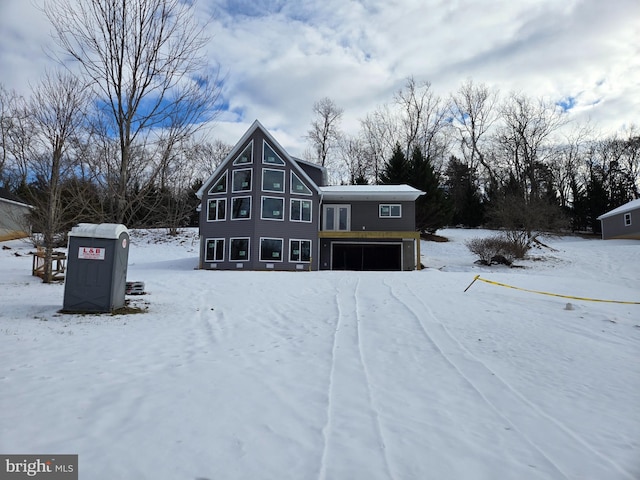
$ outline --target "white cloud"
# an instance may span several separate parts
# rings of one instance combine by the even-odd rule
[[[226,76],[223,93],[229,108],[213,134],[232,144],[257,117],[293,155],[303,155],[314,102],[327,95],[345,110],[343,128],[355,134],[361,118],[381,104],[391,101],[393,93],[400,89],[409,75],[420,81],[431,81],[434,90],[444,96],[455,91],[468,78],[494,86],[506,94],[513,90],[550,99],[576,98],[572,114],[579,119],[589,117],[606,132],[640,120],[640,87],[640,56],[637,20],[640,16],[640,4],[635,0],[523,0],[516,2],[508,0],[391,0],[257,1],[199,0],[198,11],[211,15],[209,55]],[[0,45],[0,81],[11,88],[23,86],[26,80],[36,79],[49,60],[42,54],[42,42],[48,42],[46,21],[28,1],[4,0],[0,9],[0,24],[7,40]]]

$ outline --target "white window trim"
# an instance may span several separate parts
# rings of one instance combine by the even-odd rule
[[[249,237],[230,237],[229,240],[229,262],[249,262],[251,257],[251,241]],[[232,259],[232,245],[234,240],[247,240],[247,259]]]
[[[290,216],[289,220],[292,222],[307,223],[313,223],[313,201],[309,199],[305,199],[291,198],[290,201]],[[292,217],[293,209],[291,205],[294,202],[299,202],[301,203],[300,207],[301,217],[300,219],[293,219]],[[309,203],[310,216],[310,220],[302,220],[302,205],[303,201]]]
[[[232,173],[232,193],[238,193],[249,192],[252,190],[253,184],[252,186],[253,180],[253,171],[250,167],[245,169],[241,169],[233,170]],[[235,187],[235,177],[236,173],[242,172],[246,172],[247,171],[251,172],[250,173],[250,179],[249,184],[250,184],[248,189],[236,190]]]
[[[312,240],[308,239],[299,239],[293,238],[289,240],[289,254],[288,258],[290,263],[308,264],[311,263],[312,259],[312,254],[313,244]],[[292,246],[292,242],[295,242],[293,241],[304,242],[309,242],[310,246],[310,260],[291,260],[291,254],[293,250]]]
[[[624,214],[624,221],[625,227],[631,226],[632,225],[632,221],[631,212],[629,212]]]
[[[323,230],[332,231],[351,231],[351,204],[327,204],[323,206]],[[335,208],[334,217],[334,225],[339,225],[339,215],[338,213],[340,208],[347,208],[347,227],[345,230],[341,230],[338,228],[328,230],[326,226],[327,218],[327,208]]]
[[[285,201],[284,197],[264,196],[261,197],[260,212],[260,216],[261,220],[278,221],[284,221],[286,217],[285,216]],[[264,217],[264,199],[274,199],[282,201],[282,210],[281,214],[282,218]]]
[[[313,195],[311,190],[305,182],[303,182],[301,178],[292,170],[290,173],[290,194],[301,195],[309,196]],[[294,177],[309,191],[307,192],[309,193],[305,192],[294,191],[293,187],[294,183],[293,179]]]
[[[230,212],[231,210],[230,217],[231,221],[240,221],[251,220],[252,216],[252,196],[248,195],[250,196],[240,196],[232,197],[230,200]],[[233,201],[236,199],[243,199],[248,197],[249,201],[249,216],[247,217],[238,217],[234,218],[233,216],[234,212]]]
[[[225,171],[211,187],[208,192],[209,195],[218,195],[225,194],[227,193],[228,185],[228,171]],[[224,177],[224,183],[225,187],[223,191],[216,192],[212,190]]]
[[[206,222],[215,222],[226,221],[226,198],[218,198],[216,199],[208,199],[207,204],[207,213]],[[215,219],[209,219],[210,206],[214,201],[216,204],[216,212],[217,214]],[[219,210],[220,212],[218,205],[223,202],[225,206],[224,209],[224,214],[223,218],[219,218]]]
[[[387,219],[394,218],[402,218],[402,205],[400,204],[379,204],[379,218],[383,218]],[[391,207],[397,207],[395,206],[399,207],[400,212],[397,216],[391,214]],[[382,215],[382,208],[384,207],[388,207],[389,209],[389,215]]]
[[[234,166],[238,166],[249,165],[253,164],[253,140],[251,140],[249,144],[244,148],[243,148],[235,159],[234,158],[233,164]],[[251,157],[249,162],[238,163],[238,161],[243,152],[248,149],[249,147],[251,150]]]
[[[283,193],[286,191],[285,186],[286,178],[286,174],[285,170],[272,168],[262,168],[262,182],[261,186],[263,192],[278,193]],[[282,173],[282,186],[281,190],[270,190],[265,188],[264,178],[267,171]]]
[[[285,162],[272,146],[267,143],[266,140],[263,140],[263,148],[262,163],[267,165],[278,166],[285,166],[286,164]],[[268,146],[275,155],[277,160],[282,163],[275,163],[267,162],[266,160],[266,156],[265,154],[266,150],[265,146]]]
[[[259,250],[259,262],[265,262],[272,263],[277,262],[282,263],[284,255],[284,238],[264,237],[260,237]],[[262,240],[275,240],[280,241],[281,245],[280,257],[277,261],[272,258],[268,259],[262,259]]]
[[[225,251],[225,238],[206,238],[205,243],[205,262],[208,263],[213,263],[220,262],[224,261]],[[222,240],[223,244],[222,249],[222,259],[207,259],[206,257],[208,250],[207,245],[209,241],[213,241],[217,243],[217,242],[221,240]],[[217,248],[215,253],[214,252],[214,257],[216,256],[215,254],[216,252],[217,254]]]

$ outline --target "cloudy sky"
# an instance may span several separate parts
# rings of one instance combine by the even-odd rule
[[[222,91],[226,110],[216,125],[213,136],[233,145],[255,119],[259,119],[292,154],[302,155],[307,142],[304,137],[312,119],[312,103],[327,96],[344,110],[342,129],[355,135],[359,128],[359,120],[380,105],[391,101],[393,94],[403,86],[409,76],[432,83],[433,90],[444,97],[456,91],[465,79],[495,87],[505,94],[516,91],[570,105],[570,114],[580,121],[590,120],[607,133],[640,122],[640,0],[207,0],[197,0],[198,15],[208,20],[212,38],[207,51],[212,63],[219,64],[225,77]],[[37,7],[43,0],[0,0],[0,81],[5,87],[26,93],[51,62],[42,47],[51,43],[48,23]]]

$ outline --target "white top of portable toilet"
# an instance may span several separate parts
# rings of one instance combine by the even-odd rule
[[[98,238],[115,239],[119,239],[120,235],[124,232],[128,233],[128,229],[122,224],[105,223],[99,224],[81,223],[71,229],[69,236],[80,237]]]

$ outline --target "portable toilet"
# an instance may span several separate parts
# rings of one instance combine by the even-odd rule
[[[72,228],[68,236],[67,270],[65,280],[63,311],[68,312],[111,312],[125,305],[125,296],[129,243],[128,229],[123,224],[94,224],[82,223]]]

